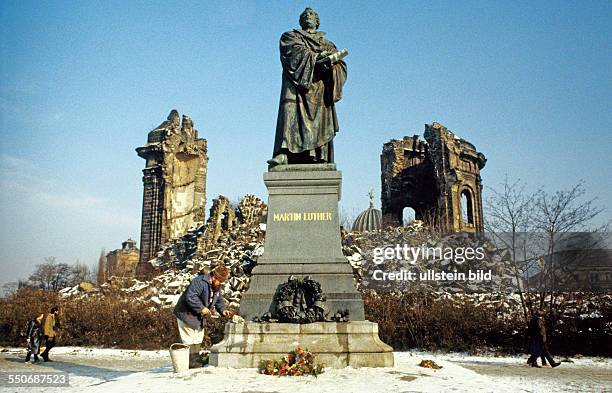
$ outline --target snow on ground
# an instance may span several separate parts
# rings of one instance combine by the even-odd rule
[[[0,371],[18,372],[22,371],[67,372],[70,378],[70,388],[27,388],[7,389],[0,386],[0,391],[91,392],[193,392],[203,389],[207,392],[296,392],[350,393],[355,392],[507,392],[592,392],[612,391],[612,359],[590,358],[573,359],[573,363],[563,363],[560,367],[536,369],[526,366],[526,357],[469,356],[464,354],[435,354],[423,352],[396,352],[394,368],[328,369],[318,377],[276,377],[258,374],[255,369],[229,369],[210,367],[195,369],[179,374],[173,373],[168,351],[144,351],[67,347],[57,347],[51,351],[53,362],[31,365],[23,363],[25,352],[20,349],[2,349],[0,353]],[[438,371],[417,366],[422,359],[430,359],[444,367]]]

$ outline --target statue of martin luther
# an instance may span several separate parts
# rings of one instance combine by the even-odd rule
[[[333,43],[324,38],[325,33],[317,30],[320,24],[319,16],[312,8],[306,8],[300,16],[301,29],[285,32],[280,39],[280,57],[283,70],[280,102],[277,123],[273,157],[268,163],[270,168],[279,165],[313,163],[333,163],[333,139],[339,128],[334,104],[342,98],[342,89],[347,77],[347,65],[342,59],[349,53],[346,49],[339,51]]]

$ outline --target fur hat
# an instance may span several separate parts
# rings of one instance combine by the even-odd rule
[[[211,271],[211,276],[220,281],[223,282],[228,279],[230,272],[228,268],[224,265],[220,265],[216,267]]]

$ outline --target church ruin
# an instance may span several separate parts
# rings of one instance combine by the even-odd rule
[[[442,125],[435,122],[431,125],[425,125],[424,141],[417,135],[410,137],[406,136],[401,140],[392,140],[384,144],[381,156],[381,172],[382,190],[381,195],[383,222],[385,226],[400,226],[404,223],[404,208],[412,208],[416,218],[445,231],[456,232],[483,232],[482,193],[482,185],[480,171],[485,166],[486,160],[485,155],[477,151],[474,145],[458,137]]]
[[[161,245],[169,240],[178,238],[199,223],[204,223],[205,216],[207,161],[207,140],[199,138],[191,119],[184,114],[181,120],[176,110],[172,110],[166,121],[148,133],[147,144],[136,149],[139,156],[147,161],[143,173],[143,201],[139,265],[138,274],[146,273],[147,267],[146,262],[155,257]]]

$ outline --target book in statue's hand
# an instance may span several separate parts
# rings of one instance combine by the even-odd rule
[[[318,64],[324,64],[322,63],[330,64],[334,64],[346,57],[348,54],[348,48],[347,50],[346,48],[331,54],[317,61]]]

